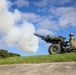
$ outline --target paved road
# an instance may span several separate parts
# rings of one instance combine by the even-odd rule
[[[61,62],[59,63],[49,63],[35,64],[21,64],[7,65],[0,65],[0,75],[76,75],[76,62],[67,62],[63,63]]]

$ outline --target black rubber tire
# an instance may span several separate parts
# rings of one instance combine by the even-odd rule
[[[57,44],[52,44],[51,46],[50,44],[49,50],[49,54],[57,54],[61,53],[61,49],[59,45]]]

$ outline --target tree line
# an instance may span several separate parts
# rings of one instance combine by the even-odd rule
[[[0,49],[0,58],[5,58],[10,57],[21,56],[20,54],[13,53],[6,51],[8,50]]]

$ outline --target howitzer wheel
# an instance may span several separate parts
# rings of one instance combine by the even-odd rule
[[[61,50],[60,46],[56,44],[52,44],[49,48],[49,54],[58,54],[62,51]]]

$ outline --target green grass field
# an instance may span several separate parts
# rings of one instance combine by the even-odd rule
[[[45,55],[33,56],[27,56],[19,57],[15,57],[5,58],[7,59],[0,58],[0,64],[17,64],[30,63],[44,63],[57,62],[73,62],[71,61],[75,62],[76,60],[76,52],[74,52],[70,53],[58,54]]]

